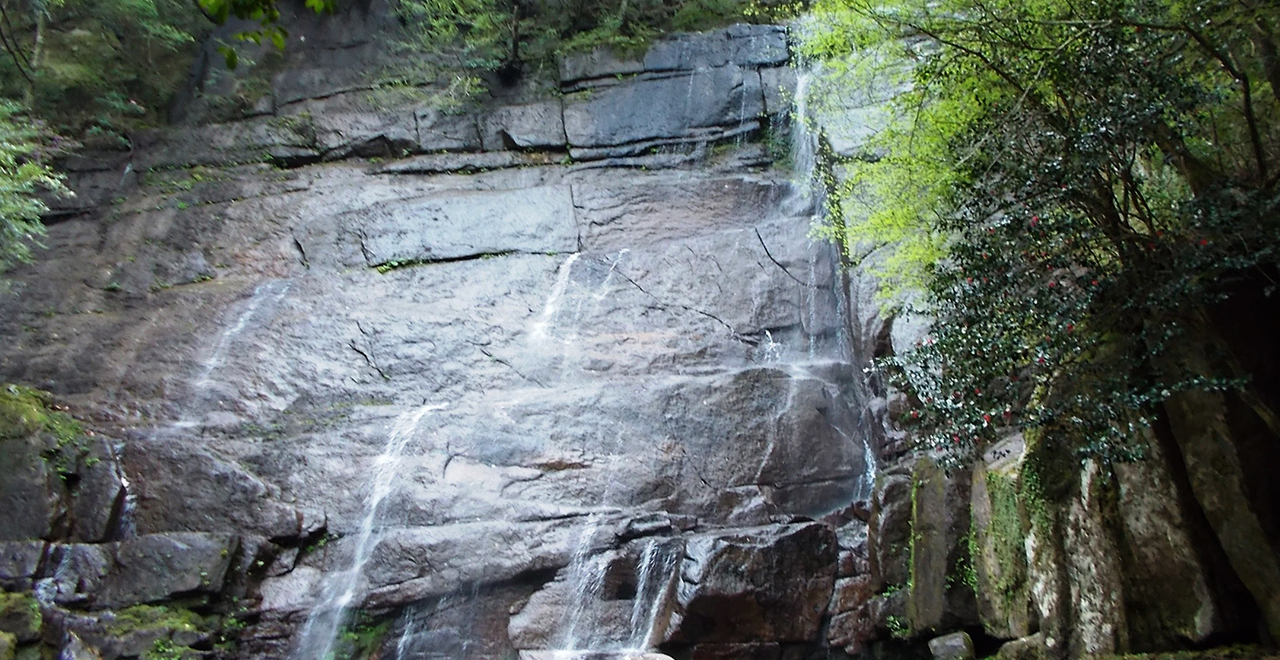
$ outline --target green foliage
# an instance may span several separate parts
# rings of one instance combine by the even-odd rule
[[[170,639],[162,638],[158,638],[153,643],[152,647],[143,653],[142,660],[181,660],[184,656],[184,652],[187,648],[178,645]]]
[[[160,123],[171,96],[186,76],[199,39],[208,33],[209,23],[184,0],[63,0],[17,4],[7,9],[2,31],[7,45],[0,60],[0,94],[21,101],[33,113],[48,120],[60,133],[96,140],[110,140],[135,127]]]
[[[390,79],[402,78],[407,70],[415,85],[442,77],[456,77],[463,89],[475,89],[480,76],[496,71],[503,80],[510,80],[533,69],[551,66],[558,55],[609,47],[621,55],[636,55],[658,34],[674,30],[699,30],[767,17],[762,10],[748,16],[748,8],[759,4],[743,0],[685,0],[658,2],[643,0],[568,1],[537,0],[397,0],[396,9],[407,30],[402,46],[407,53],[434,55],[434,66],[423,69],[421,62],[390,75]]]
[[[911,631],[909,626],[902,617],[894,615],[888,615],[885,620],[887,628],[893,638],[898,639],[908,639],[911,635]]]
[[[65,146],[38,122],[23,116],[15,104],[0,101],[0,274],[15,264],[29,261],[31,248],[35,240],[44,234],[41,215],[47,208],[37,193],[47,192],[66,194],[61,177],[53,172],[49,165],[50,158]]]
[[[922,444],[941,453],[951,466],[969,460],[1011,426],[1036,430],[1075,459],[1126,460],[1142,455],[1138,439],[1163,401],[1181,391],[1245,387],[1243,370],[1226,366],[1208,374],[1170,367],[1182,343],[1214,341],[1201,321],[1204,308],[1225,296],[1232,281],[1249,271],[1275,280],[1280,224],[1277,172],[1280,164],[1280,65],[1273,56],[1280,9],[1271,4],[1106,0],[1082,5],[1061,0],[976,2],[972,0],[818,1],[804,47],[807,56],[828,61],[827,80],[833,85],[879,76],[879,89],[897,89],[892,122],[872,146],[873,156],[848,164],[849,180],[836,194],[845,215],[833,218],[827,231],[858,256],[883,248],[891,253],[880,273],[892,287],[921,289],[935,323],[929,339],[882,364],[895,384],[913,396],[914,407],[903,421],[916,427]]]
[[[257,44],[270,43],[280,51],[284,49],[288,33],[283,27],[279,26],[280,13],[276,0],[197,0],[197,4],[206,17],[218,25],[222,25],[232,17],[256,22],[260,25],[257,29],[242,31],[235,35],[236,40]],[[305,0],[305,7],[319,14],[332,13],[336,7],[336,0]],[[223,44],[218,47],[219,52],[223,55],[228,68],[233,69],[237,68],[239,60],[238,54],[233,45]]]

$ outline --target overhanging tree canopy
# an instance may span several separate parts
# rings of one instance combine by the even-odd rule
[[[879,156],[852,163],[826,233],[846,243],[855,259],[885,245],[893,252],[879,272],[892,287],[923,287],[937,320],[927,341],[885,363],[895,380],[915,399],[905,421],[917,425],[924,443],[957,464],[970,458],[1012,427],[1033,428],[1082,457],[1125,459],[1141,451],[1135,440],[1164,401],[1182,391],[1237,389],[1278,435],[1275,415],[1249,390],[1247,369],[1210,332],[1204,312],[1240,278],[1252,278],[1274,291],[1280,232],[1280,77],[1275,34],[1280,8],[1263,2],[1011,0],[822,0],[804,47],[809,56],[835,62],[827,68],[836,93],[853,72],[842,62],[871,62],[910,83],[895,101],[895,121],[873,145]],[[1212,368],[1191,367],[1180,353],[1190,344],[1208,344]]]

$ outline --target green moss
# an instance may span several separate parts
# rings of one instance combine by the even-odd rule
[[[356,623],[348,627],[340,634],[332,656],[333,660],[366,660],[374,657],[388,635],[393,620],[378,621],[370,619],[358,619]]]
[[[68,414],[55,410],[50,396],[47,392],[11,384],[0,388],[0,439],[15,439],[41,432],[52,433],[58,440],[60,445],[71,443],[82,433],[81,425]]]
[[[42,615],[39,604],[33,595],[29,593],[10,593],[0,592],[0,621],[4,622],[6,629],[24,638],[38,636],[43,623]]]
[[[1080,462],[1066,447],[1064,443],[1051,441],[1041,430],[1033,430],[1025,433],[1027,452],[1022,471],[1019,495],[1034,527],[1049,537],[1055,527],[1052,507],[1068,501],[1073,494],[1078,481]]]
[[[160,638],[155,640],[151,648],[143,652],[142,656],[142,660],[181,660],[184,656],[184,652],[189,648],[174,643],[171,639]]]
[[[176,607],[144,605],[136,605],[116,612],[106,629],[109,634],[120,636],[139,630],[168,630],[193,632],[208,629],[210,621],[188,609]]]
[[[1024,548],[1025,535],[1019,501],[1018,485],[1015,479],[998,472],[986,472],[985,483],[991,508],[991,518],[987,533],[989,543],[1000,569],[997,575],[992,576],[992,583],[988,586],[1008,601],[1014,597],[1024,582],[1025,553]]]

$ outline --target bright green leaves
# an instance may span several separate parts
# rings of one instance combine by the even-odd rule
[[[259,23],[258,29],[242,31],[234,35],[236,40],[257,44],[270,43],[283,52],[289,33],[277,23],[281,16],[276,0],[198,0],[198,5],[208,18],[218,25],[222,25],[232,17]],[[305,6],[318,14],[330,14],[336,9],[336,0],[306,0]],[[218,47],[218,52],[223,55],[227,68],[234,69],[238,66],[239,58],[233,45],[223,44]]]
[[[841,240],[855,259],[877,251],[878,273],[890,291],[919,288],[935,321],[928,340],[882,364],[891,380],[915,403],[905,419],[925,445],[957,464],[971,458],[1011,428],[1034,428],[1077,455],[1120,461],[1141,453],[1134,441],[1165,399],[1180,390],[1242,387],[1240,372],[1182,373],[1167,366],[1200,325],[1195,320],[1246,272],[1275,274],[1280,255],[1280,121],[1280,66],[1273,55],[1280,8],[1258,4],[1104,0],[1083,4],[1052,0],[885,0],[820,0],[806,29],[802,52],[821,62],[828,107],[847,106],[877,80],[906,70],[910,83],[879,85],[894,90],[885,122],[860,158],[838,165],[845,172],[826,234]]]
[[[11,103],[0,103],[0,274],[16,263],[29,262],[31,247],[45,232],[39,218],[47,208],[37,195],[43,192],[66,194],[61,178],[49,168],[48,161],[57,152],[59,145],[56,139],[31,120],[21,114],[18,107]]]

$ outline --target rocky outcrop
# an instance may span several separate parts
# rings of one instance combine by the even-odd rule
[[[18,643],[74,656],[193,655],[287,658],[340,596],[353,604],[326,645],[340,657],[366,657],[399,646],[432,657],[504,658],[572,648],[670,648],[702,658],[779,658],[822,645],[835,607],[849,620],[868,584],[866,523],[871,425],[862,413],[863,377],[848,318],[851,301],[835,248],[808,240],[811,206],[759,142],[766,128],[782,140],[792,75],[784,29],[749,25],[661,39],[634,62],[599,53],[563,61],[559,79],[502,88],[471,106],[449,107],[431,83],[395,99],[380,95],[369,77],[390,62],[385,36],[399,28],[377,2],[342,26],[286,15],[296,40],[282,56],[259,56],[232,75],[207,61],[177,112],[185,125],[139,135],[130,154],[87,154],[68,164],[83,195],[64,207],[40,261],[12,273],[16,295],[0,300],[0,377],[44,388],[96,433],[65,471],[41,465],[51,436],[28,433],[11,441],[27,463],[0,484],[25,517],[0,546],[0,585],[35,603],[42,621]],[[68,473],[85,499],[68,494]]]

